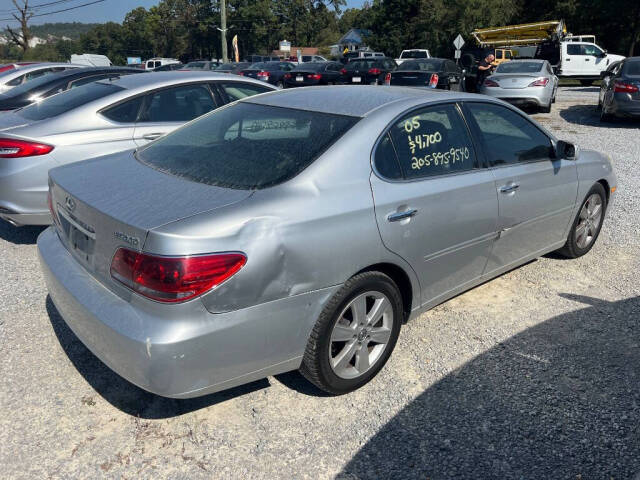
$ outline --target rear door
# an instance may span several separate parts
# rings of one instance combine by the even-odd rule
[[[515,266],[533,255],[539,255],[550,247],[564,242],[575,205],[578,187],[576,162],[555,158],[551,139],[524,115],[510,108],[493,103],[466,102],[465,107],[466,116],[473,131],[481,144],[495,181],[494,190],[497,195],[499,211],[497,228],[499,233],[487,265],[486,273],[489,274]]]
[[[562,74],[566,76],[577,76],[583,74],[585,67],[581,44],[576,42],[567,42],[562,44],[563,49],[562,60]]]
[[[374,152],[374,172],[371,177],[376,219],[384,245],[407,261],[414,269],[420,280],[423,305],[443,300],[456,289],[469,284],[482,275],[495,237],[498,208],[493,176],[486,168],[482,168],[468,130],[457,105],[450,103],[421,108],[410,112],[393,122],[388,133],[381,138]]]
[[[134,132],[134,139],[137,145],[141,146],[174,130],[185,123],[213,110],[218,106],[207,83],[194,83],[156,90],[146,96]]]

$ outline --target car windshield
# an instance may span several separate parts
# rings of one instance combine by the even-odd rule
[[[87,103],[125,89],[112,83],[94,82],[74,88],[48,98],[40,102],[32,104],[20,110],[19,115],[30,120],[42,120],[60,115]]]
[[[48,85],[49,83],[56,82],[59,74],[65,72],[57,72],[50,75],[45,75],[31,80],[10,90],[10,91],[5,94],[7,96],[4,98],[14,98],[37,90],[44,86]]]
[[[500,64],[496,69],[496,73],[536,73],[541,71],[544,64],[541,62],[520,62],[509,61]]]
[[[624,75],[633,76],[640,76],[640,61],[630,61],[632,62],[627,62],[624,67]]]
[[[346,67],[345,67],[347,71],[354,70],[367,70],[373,68],[377,66],[377,60],[370,59],[372,60],[356,60],[348,63]]]
[[[405,51],[403,52],[402,53],[401,58],[405,59],[406,58],[416,59],[417,58],[428,58],[427,53],[428,52],[420,51]]]
[[[268,64],[263,62],[259,62],[251,65],[250,65],[249,69],[262,69],[267,68]]]
[[[413,60],[404,62],[396,69],[399,71],[437,71],[442,70],[443,64],[443,60]]]
[[[322,68],[327,64],[325,63],[316,63],[308,62],[303,65],[299,65],[297,66],[292,70],[293,72],[298,71],[317,71],[322,70]]]
[[[249,190],[260,189],[276,185],[295,177],[344,134],[359,120],[354,117],[329,114],[241,102],[213,112],[163,137],[137,152],[138,161],[162,172],[196,182],[221,187]]]

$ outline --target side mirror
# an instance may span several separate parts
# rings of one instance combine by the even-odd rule
[[[576,148],[574,144],[560,140],[556,144],[555,148],[556,158],[561,159],[571,160],[575,160],[576,156]]]

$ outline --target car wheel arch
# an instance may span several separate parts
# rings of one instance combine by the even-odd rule
[[[603,187],[605,191],[605,196],[607,204],[608,206],[609,202],[611,193],[610,186],[607,180],[605,179],[601,179],[596,182],[596,183],[600,183]]]
[[[404,314],[403,323],[409,319],[416,297],[414,294],[414,285],[409,274],[407,273],[405,269],[393,263],[384,262],[371,265],[355,273],[354,276],[367,272],[379,272],[388,276],[396,285],[402,297],[402,299]]]

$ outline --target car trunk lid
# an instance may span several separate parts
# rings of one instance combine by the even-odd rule
[[[506,89],[520,89],[528,87],[535,79],[543,76],[539,74],[533,75],[517,74],[519,75],[493,75],[489,78],[497,83],[498,83],[501,88]]]
[[[249,197],[252,191],[227,189],[193,182],[157,171],[138,162],[130,151],[62,167],[50,171],[51,202],[58,219],[56,226],[61,240],[70,253],[89,271],[102,281],[111,282],[109,271],[112,257],[119,247],[142,251],[148,231],[162,225],[241,201]]]
[[[424,71],[395,71],[391,73],[390,85],[407,86],[424,86],[429,84],[432,74],[438,72]]]
[[[0,132],[6,132],[35,123],[34,121],[25,118],[20,116],[18,112],[6,111],[0,111]]]

